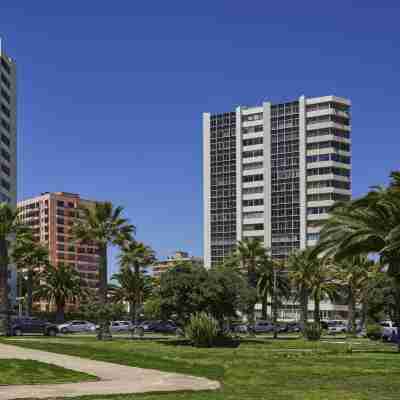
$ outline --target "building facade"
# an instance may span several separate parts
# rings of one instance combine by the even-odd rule
[[[160,278],[161,274],[169,269],[173,267],[179,262],[188,262],[194,264],[198,264],[202,262],[201,258],[193,257],[189,256],[189,253],[181,251],[176,251],[173,256],[168,257],[166,260],[158,261],[152,265],[151,270],[151,275],[155,278]]]
[[[31,227],[35,238],[44,245],[48,247],[49,253],[49,262],[56,266],[60,263],[68,264],[78,271],[82,279],[83,284],[87,289],[95,291],[99,285],[99,267],[100,263],[98,254],[99,250],[96,243],[81,243],[76,241],[72,235],[71,230],[73,224],[83,216],[81,209],[93,206],[96,202],[83,199],[77,194],[61,192],[54,193],[44,193],[40,196],[25,200],[18,203],[18,207],[19,213],[23,222]]]
[[[285,259],[292,251],[314,245],[317,241],[322,222],[328,218],[328,209],[338,200],[345,201],[351,199],[351,148],[350,101],[336,96],[309,98],[302,96],[289,102],[277,104],[266,102],[256,107],[237,107],[235,111],[219,114],[204,113],[203,118],[204,245],[204,260],[206,268],[218,264],[235,249],[236,242],[246,237],[259,239],[270,250],[275,259]]]
[[[17,191],[17,125],[16,121],[17,115],[17,96],[16,63],[5,53],[0,40],[0,202],[5,202],[9,204],[14,208],[16,207]],[[16,273],[14,265],[10,265],[9,268],[10,273],[9,278],[9,291],[11,303],[14,304],[16,297]],[[0,286],[0,293],[2,288]]]

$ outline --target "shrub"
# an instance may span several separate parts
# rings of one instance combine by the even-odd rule
[[[321,329],[319,325],[315,323],[307,323],[305,327],[304,334],[305,338],[308,340],[312,341],[316,341],[320,340],[321,336]]]
[[[217,343],[219,335],[218,328],[218,323],[213,317],[206,313],[203,312],[192,315],[188,324],[185,329],[185,335],[195,347],[212,347]]]
[[[366,334],[369,339],[374,340],[378,340],[382,338],[382,329],[380,325],[376,324],[371,324],[367,326],[367,330]]]

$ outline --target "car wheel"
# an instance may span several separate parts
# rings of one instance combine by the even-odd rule
[[[13,334],[16,336],[22,336],[22,330],[18,328],[16,328],[15,330],[14,328]]]
[[[57,331],[54,329],[49,329],[47,333],[47,335],[51,337],[55,337],[57,335]]]

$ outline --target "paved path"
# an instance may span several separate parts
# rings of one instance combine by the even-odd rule
[[[96,361],[77,357],[18,347],[16,346],[0,344],[0,358],[7,359],[26,359],[39,361],[82,372],[97,376],[101,380],[96,382],[90,382],[59,384],[31,385],[20,385],[0,386],[0,400],[6,400],[28,398],[69,397],[88,395],[103,395],[137,393],[165,391],[178,391],[189,390],[194,391],[219,389],[220,383],[203,378],[126,366],[105,362]]]

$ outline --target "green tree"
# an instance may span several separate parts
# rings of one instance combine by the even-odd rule
[[[337,270],[337,276],[341,285],[345,290],[345,294],[347,298],[348,310],[348,322],[349,330],[352,335],[356,335],[356,307],[357,303],[363,303],[365,300],[366,292],[369,286],[370,274],[374,265],[374,262],[365,256],[355,256],[336,264]]]
[[[140,242],[130,241],[125,243],[119,256],[120,268],[121,272],[113,276],[120,282],[121,287],[120,294],[125,300],[129,302],[131,319],[134,323],[136,325],[138,321],[138,310],[145,298],[151,291],[151,280],[143,275],[144,269],[155,261],[155,255],[153,250],[149,247]]]
[[[56,307],[56,321],[60,323],[64,322],[65,316],[65,310],[66,304],[81,300],[89,294],[86,291],[82,289],[82,282],[78,272],[67,264],[59,263],[56,267],[48,263],[40,274],[40,280],[41,282],[38,288],[34,293],[34,297],[36,298],[45,300]]]
[[[113,275],[111,278],[119,283],[114,286],[111,292],[111,297],[114,302],[128,302],[129,306],[130,319],[135,324],[137,324],[137,319],[138,307],[150,296],[152,289],[152,278],[141,273],[137,274],[129,268],[123,268],[120,272]]]
[[[303,333],[308,320],[308,309],[309,297],[311,293],[312,281],[312,276],[314,268],[315,258],[312,253],[312,249],[307,249],[298,251],[291,254],[288,259],[286,265],[288,272],[289,279],[295,292],[295,296],[300,304],[300,317]]]
[[[194,266],[186,262],[181,262],[161,275],[159,292],[161,303],[161,312],[164,317],[174,317],[183,325],[187,324],[192,314],[202,312],[210,314],[219,321],[221,328],[223,327],[225,321],[237,316],[237,311],[247,310],[248,298],[248,285],[242,274],[229,268],[222,267],[214,268],[208,270],[201,266]]]
[[[333,302],[339,300],[340,296],[340,287],[336,277],[336,272],[335,267],[321,259],[315,257],[310,264],[311,268],[311,275],[309,284],[310,296],[314,301],[314,322],[319,328],[321,323],[320,312],[320,304],[323,299],[328,298]]]
[[[17,234],[12,251],[12,258],[16,266],[19,273],[27,277],[26,283],[27,295],[27,314],[32,316],[34,278],[35,272],[39,272],[40,268],[48,264],[49,260],[48,249],[35,240],[31,231],[30,231]]]
[[[248,282],[248,286],[255,291],[257,287],[257,273],[259,265],[264,256],[265,256],[266,250],[260,241],[255,239],[246,238],[238,242],[236,253],[237,259],[242,270],[246,273]],[[254,303],[248,305],[248,318],[250,327],[254,328],[255,320],[255,312],[254,310],[256,302],[256,296]]]
[[[272,260],[268,254],[265,254],[261,260],[259,265],[258,272],[259,277],[257,287],[259,299],[261,300],[262,308],[262,318],[267,320],[267,308],[269,298],[271,302],[272,318],[275,328],[277,327],[279,305],[280,306],[284,298],[289,298],[291,291],[287,274],[284,267],[284,264],[280,262]],[[275,329],[274,332],[274,338],[276,338],[278,333],[278,329]]]
[[[9,254],[10,241],[12,240],[12,236],[26,230],[26,227],[21,222],[17,212],[12,207],[6,203],[1,203],[0,206],[0,316],[2,315],[6,335],[11,335],[10,316],[9,285],[8,286],[9,268],[10,259]]]
[[[396,306],[397,312],[394,320],[400,325],[400,173],[396,172],[391,175],[392,181],[388,188],[374,187],[367,195],[347,203],[339,203],[333,209],[330,217],[324,225],[322,229],[318,246],[319,251],[340,261],[346,258],[366,254],[375,253],[379,254],[380,262],[384,266],[388,275],[392,280],[396,294],[395,298],[399,301]]]
[[[123,207],[118,207],[114,208],[110,202],[100,202],[91,207],[84,207],[81,211],[82,215],[80,221],[73,226],[73,233],[76,239],[84,243],[88,243],[95,242],[99,247],[100,262],[99,275],[100,284],[98,296],[99,308],[104,307],[107,302],[108,260],[108,248],[112,245],[117,245],[121,246],[127,241],[131,240],[131,237],[135,230],[134,226],[128,223],[128,220],[122,217]],[[110,337],[109,325],[105,320],[100,325],[98,339],[102,339]]]

